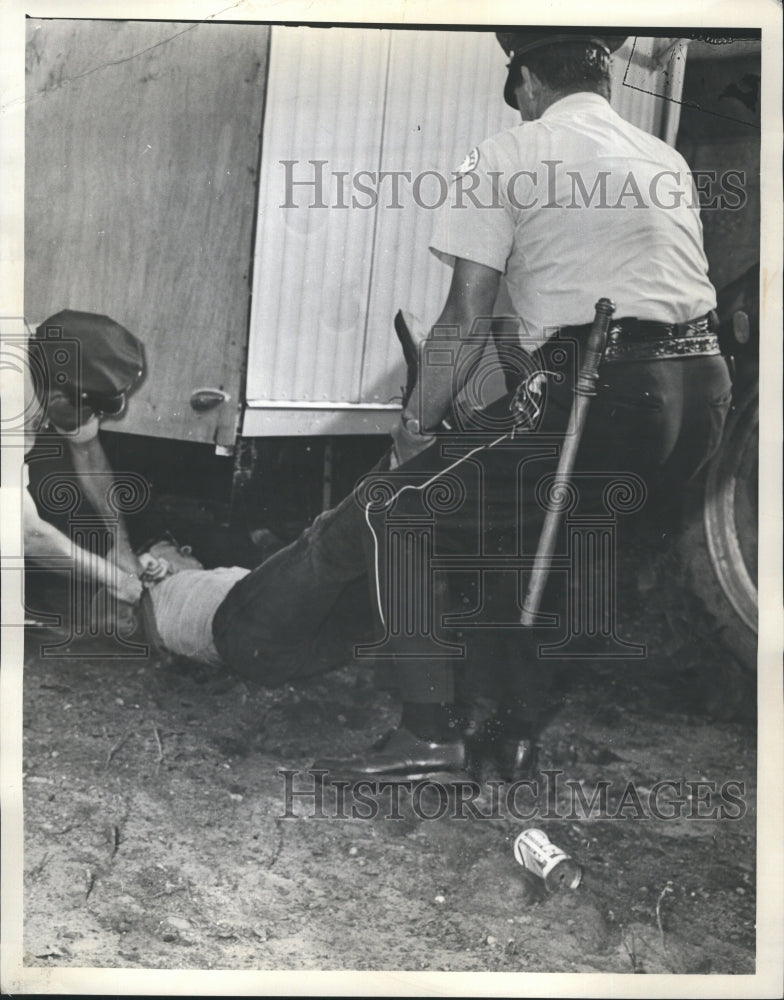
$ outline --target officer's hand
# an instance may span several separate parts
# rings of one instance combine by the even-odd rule
[[[393,458],[391,464],[391,469],[401,465],[413,458],[434,443],[436,435],[418,432],[411,429],[411,423],[406,419],[405,411],[400,420],[391,431],[391,436],[393,440]]]

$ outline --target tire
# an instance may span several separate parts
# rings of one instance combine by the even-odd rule
[[[720,448],[707,469],[700,505],[688,512],[680,544],[685,573],[691,586],[715,620],[721,640],[747,671],[757,670],[757,521],[758,443],[759,412],[757,383],[747,387],[728,419]]]

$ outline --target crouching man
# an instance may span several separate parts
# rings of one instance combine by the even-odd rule
[[[107,316],[65,309],[46,320],[36,330],[27,347],[29,363],[24,366],[26,406],[25,413],[25,488],[23,492],[23,521],[25,556],[33,562],[48,566],[69,562],[78,579],[90,579],[124,603],[135,604],[141,595],[140,567],[130,543],[125,522],[109,502],[113,472],[97,435],[103,416],[119,417],[125,409],[128,395],[138,386],[145,373],[144,346],[132,333]],[[34,447],[39,439],[50,447],[53,440],[64,445],[70,458],[81,500],[85,498],[101,519],[113,528],[114,546],[106,556],[82,548],[42,514],[53,509],[30,483],[28,463],[35,460]],[[60,479],[56,480],[51,492],[56,493]]]

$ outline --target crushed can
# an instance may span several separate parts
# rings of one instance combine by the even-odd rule
[[[548,890],[553,891],[565,886],[574,890],[580,885],[582,878],[582,868],[577,862],[551,841],[544,831],[537,829],[527,829],[520,833],[514,842],[514,855],[519,864],[543,880]]]

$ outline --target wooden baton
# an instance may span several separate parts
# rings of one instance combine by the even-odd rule
[[[583,362],[576,380],[574,391],[575,396],[568,430],[564,440],[551,492],[556,497],[560,489],[569,485],[585,423],[591,398],[598,393],[598,371],[605,348],[610,322],[616,307],[612,301],[602,297],[595,305],[595,316],[587,342]],[[549,572],[562,513],[562,505],[554,503],[549,508],[546,514],[520,619],[521,624],[531,627],[535,624]]]

